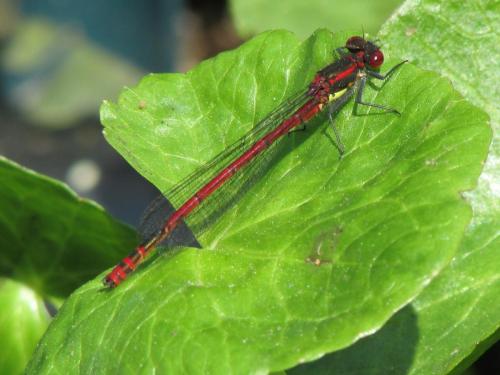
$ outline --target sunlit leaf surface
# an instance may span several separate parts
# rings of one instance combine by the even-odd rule
[[[332,133],[323,114],[309,124],[307,132],[297,132],[283,139],[285,151],[266,175],[199,240],[205,249],[184,249],[155,255],[115,291],[104,291],[98,278],[79,289],[68,299],[41,343],[29,367],[28,373],[106,372],[123,373],[250,373],[282,370],[342,348],[378,329],[397,311],[414,298],[449,263],[457,249],[472,212],[459,193],[473,187],[486,154],[490,135],[486,114],[468,103],[440,76],[406,64],[380,91],[369,86],[365,99],[399,108],[401,117],[360,107],[358,116],[353,115],[351,103],[336,118],[347,152],[341,161],[332,142]],[[124,91],[117,104],[106,102],[100,111],[108,141],[142,174],[163,191],[223,149],[285,99],[309,82],[317,70],[331,61],[334,48],[343,44],[347,36],[320,31],[301,44],[290,32],[265,33],[232,52],[224,53],[203,63],[187,74],[149,75],[136,87]],[[387,56],[384,70],[401,60],[394,56]]]

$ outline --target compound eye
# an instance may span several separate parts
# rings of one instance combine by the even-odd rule
[[[378,68],[379,67],[383,64],[384,60],[384,56],[382,52],[379,50],[377,50],[371,54],[369,60],[368,64],[369,62],[370,67],[374,68]]]

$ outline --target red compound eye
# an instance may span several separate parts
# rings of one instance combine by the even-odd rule
[[[369,63],[370,67],[374,68],[378,68],[379,67],[383,64],[384,61],[384,57],[383,53],[379,50],[377,50],[370,55]]]

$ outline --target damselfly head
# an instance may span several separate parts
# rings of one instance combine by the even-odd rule
[[[371,42],[366,40],[362,37],[358,36],[353,36],[348,39],[346,43],[346,48],[352,53],[356,54],[363,59],[364,63],[368,65],[372,69],[378,69],[382,65],[384,60],[384,56],[377,45]]]
[[[354,53],[359,52],[364,50],[367,43],[367,42],[363,37],[357,36],[351,36],[346,42],[346,43],[345,47],[352,53]]]

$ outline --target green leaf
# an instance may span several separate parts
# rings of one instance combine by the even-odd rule
[[[479,343],[487,338],[498,324],[499,311],[498,302],[499,285],[498,280],[498,251],[500,244],[498,233],[492,233],[487,224],[479,228],[469,228],[458,254],[451,263],[412,304],[396,314],[379,332],[358,342],[345,350],[333,353],[314,363],[302,366],[288,372],[290,374],[344,374],[348,373],[365,374],[447,374],[459,363],[470,354]],[[475,232],[476,236],[471,236],[471,231]],[[477,241],[478,236],[483,242]]]
[[[365,99],[393,106],[403,111],[401,117],[362,107],[358,110],[366,115],[353,116],[351,103],[336,118],[348,153],[340,161],[324,114],[310,123],[307,132],[297,132],[281,140],[286,151],[262,179],[200,239],[205,249],[183,249],[154,256],[123,284],[112,292],[104,291],[98,279],[83,286],[67,300],[34,355],[27,373],[82,372],[143,373],[244,373],[278,371],[344,347],[378,329],[397,311],[415,297],[452,259],[470,217],[470,209],[458,193],[473,187],[487,151],[490,134],[485,114],[462,99],[449,83],[435,74],[406,65],[380,90],[369,88]],[[331,61],[333,49],[345,43],[347,36],[320,31],[301,44],[290,32],[265,33],[233,51],[204,62],[187,74],[148,75],[136,88],[124,91],[118,104],[104,103],[101,113],[108,141],[142,174],[164,191],[199,165],[217,154],[291,94],[306,86],[317,70]],[[388,57],[387,68],[400,60]],[[319,259],[319,266],[311,263],[311,258]]]
[[[449,267],[429,286],[407,310],[416,316],[409,321],[397,315],[377,334],[342,352],[335,353],[309,368],[303,367],[302,371],[320,373],[320,368],[330,374],[342,374],[352,372],[359,374],[446,374],[470,355],[478,345],[500,328],[500,275],[498,271],[500,263],[500,192],[498,183],[500,179],[500,110],[498,106],[500,71],[490,68],[497,65],[500,52],[497,33],[500,26],[500,4],[496,1],[427,1],[407,1],[402,7],[382,29],[381,36],[385,50],[404,57],[423,68],[435,70],[451,79],[452,83],[465,97],[490,114],[494,135],[487,161],[479,180],[479,187],[465,196],[472,202],[474,216],[456,256]],[[466,153],[475,152],[472,146]],[[469,126],[464,118],[464,126]]]
[[[0,335],[3,349],[0,355],[0,374],[22,373],[35,347],[50,322],[43,300],[53,302],[55,297],[65,297],[76,288],[119,259],[121,253],[135,244],[135,235],[131,229],[115,221],[96,204],[79,198],[63,184],[26,169],[0,156]]]
[[[0,247],[1,251],[0,264],[0,276],[9,277],[27,285],[43,296],[65,297],[76,288],[119,259],[121,254],[135,244],[135,233],[128,227],[115,221],[96,204],[80,198],[62,183],[38,174],[0,157]]]
[[[284,29],[292,31],[301,36],[306,36],[312,33],[316,28],[325,27],[336,31],[341,30],[356,29],[360,35],[362,30],[372,33],[376,33],[382,24],[401,1],[397,0],[382,1],[372,0],[338,0],[334,2],[327,0],[311,0],[307,1],[299,0],[278,1],[258,0],[231,0],[230,5],[232,18],[240,35],[245,36],[271,29]]]
[[[5,374],[21,374],[33,352],[36,345],[49,323],[50,319],[44,305],[43,301],[31,290],[22,285],[11,280],[0,278],[0,336],[2,339],[2,349],[0,352],[0,373]]]

